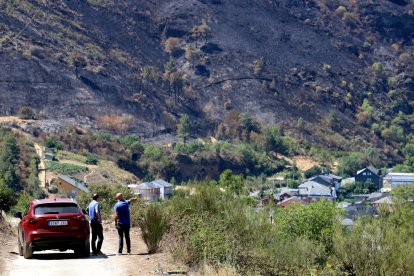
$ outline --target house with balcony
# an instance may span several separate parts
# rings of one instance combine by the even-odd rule
[[[383,186],[383,178],[381,174],[381,171],[371,166],[369,166],[360,170],[359,170],[355,176],[355,182],[363,183],[367,183],[369,182],[373,184],[375,186],[376,190],[380,190]]]

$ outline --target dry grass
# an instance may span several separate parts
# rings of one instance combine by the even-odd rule
[[[109,131],[115,132],[118,133],[126,133],[130,129],[130,125],[133,123],[133,116],[129,115],[105,115],[107,116],[102,116],[97,119],[97,124],[101,127]]]
[[[116,179],[118,183],[122,183],[122,184],[135,182],[138,180],[136,176],[131,173],[120,168],[114,162],[105,160],[101,160],[103,161],[99,161],[99,171],[101,172],[105,172],[111,176],[112,178]]]
[[[83,177],[84,181],[89,184],[98,183],[123,184],[130,183],[134,183],[138,181],[137,177],[131,173],[124,170],[118,167],[116,163],[106,160],[99,160],[98,165],[86,165],[84,161],[88,158],[82,155],[66,151],[60,151],[57,156],[61,163],[80,165],[88,167],[89,171],[85,173],[80,174],[79,177]]]

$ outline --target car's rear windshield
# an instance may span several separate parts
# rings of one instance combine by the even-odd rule
[[[34,211],[35,215],[52,214],[61,214],[78,213],[79,211],[78,206],[74,203],[51,203],[49,204],[44,204],[36,206]]]

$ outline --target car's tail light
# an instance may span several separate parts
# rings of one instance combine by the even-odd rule
[[[82,215],[79,215],[74,217],[76,219],[80,219],[78,220],[84,221],[85,219],[86,218]]]
[[[35,218],[30,218],[28,222],[30,224],[37,224],[39,221],[39,219]]]
[[[78,215],[72,218],[75,219],[79,221],[79,225],[80,227],[78,228],[86,232],[88,231],[88,222],[84,215]]]

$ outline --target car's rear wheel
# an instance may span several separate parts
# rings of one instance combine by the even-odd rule
[[[18,247],[19,255],[22,256],[23,256],[23,246],[21,244],[20,237],[20,233],[18,233]]]
[[[74,250],[76,255],[83,257],[89,257],[90,255],[90,246],[88,242],[84,247],[81,247]]]
[[[25,259],[31,259],[33,255],[33,250],[31,246],[27,243],[25,243],[23,247],[23,255]]]
[[[20,240],[18,243],[18,247],[19,255],[22,256],[23,256],[23,247],[20,243]]]
[[[82,251],[81,252],[82,257],[89,257],[90,255],[90,245],[89,240],[85,245]]]

